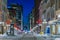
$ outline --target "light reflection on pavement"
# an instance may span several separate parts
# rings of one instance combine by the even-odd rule
[[[55,35],[49,36],[51,35],[47,36],[49,35],[42,35],[29,33],[25,33],[27,34],[19,34],[19,36],[0,36],[0,40],[59,40],[60,39],[60,35]]]

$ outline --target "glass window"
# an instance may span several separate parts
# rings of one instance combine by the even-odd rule
[[[16,14],[16,18],[20,19],[21,21],[21,13],[19,9]]]

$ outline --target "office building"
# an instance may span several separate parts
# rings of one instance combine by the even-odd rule
[[[30,29],[31,29],[35,26],[34,23],[34,16],[35,8],[33,8],[31,13],[28,15],[29,25]]]
[[[22,12],[23,10],[21,5],[13,4],[11,4],[11,8],[8,8],[9,12],[10,19],[13,21],[11,22],[18,23],[19,26],[20,24],[21,29],[23,29],[23,25],[22,16]]]

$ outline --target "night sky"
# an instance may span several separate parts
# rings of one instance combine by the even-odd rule
[[[8,0],[7,6],[13,3],[15,4],[18,3],[18,4],[23,6],[23,19],[25,24],[27,24],[28,19],[27,15],[28,17],[28,15],[32,10],[34,6],[34,0]]]

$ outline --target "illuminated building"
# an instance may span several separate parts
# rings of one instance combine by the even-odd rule
[[[22,12],[23,10],[21,5],[11,4],[11,6],[10,4],[11,8],[8,8],[10,17],[10,19],[13,21],[11,22],[18,23],[18,26],[22,27],[20,28],[23,29],[23,25],[22,16]]]
[[[7,15],[8,14],[7,5],[7,0],[0,0],[0,25],[3,21],[3,25],[4,24],[2,29],[4,33],[5,31],[6,33],[6,27],[5,22],[7,18],[6,14]],[[1,24],[0,26],[1,28]],[[1,32],[2,32],[2,31],[1,30]]]
[[[40,15],[39,20],[41,18],[44,22],[44,19],[48,22],[52,20],[56,20],[58,16],[60,13],[60,0],[41,0],[41,2],[39,8],[39,13]],[[57,33],[56,29],[57,30],[58,30],[56,26],[56,28],[55,33]],[[41,28],[44,29],[46,27]],[[51,28],[53,28],[52,26]],[[52,30],[51,29],[51,31],[52,31]]]
[[[7,7],[6,3],[7,5],[7,0],[0,0],[0,22],[3,22],[5,19],[5,15],[9,12],[7,11]]]
[[[35,25],[34,24],[34,15],[35,7],[29,15],[28,14],[29,26],[31,30]]]

